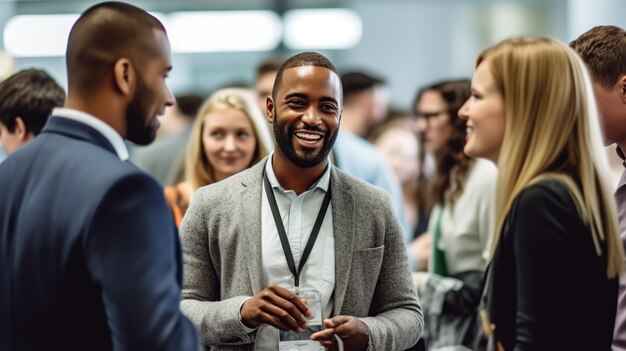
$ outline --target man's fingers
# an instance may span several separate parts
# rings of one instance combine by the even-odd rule
[[[275,290],[276,295],[283,299],[283,301],[287,301],[290,305],[289,307],[293,306],[299,313],[308,317],[311,313],[308,307],[303,299],[289,291],[281,287],[277,286],[273,286],[274,292]],[[290,309],[290,313],[295,313],[295,310],[291,311]]]
[[[307,323],[306,319],[302,312],[291,302],[278,295],[271,294],[264,296],[264,301],[267,303],[263,306],[272,306],[280,309],[280,313],[273,310],[272,314],[282,319],[286,318],[283,314],[287,314],[295,320],[298,325],[303,326]],[[299,300],[299,298],[295,297],[295,300]]]
[[[335,339],[333,335],[335,331],[331,328],[329,328],[315,333],[311,335],[311,339],[317,341],[335,341]]]
[[[270,325],[284,331],[288,331],[293,330],[290,326],[281,321],[281,320],[270,314],[269,313],[261,312],[258,317],[258,318],[261,323]]]
[[[346,323],[350,320],[349,316],[345,316],[341,315],[340,316],[336,316],[330,319],[328,319],[324,320],[324,324],[326,328],[336,328],[341,325]]]
[[[305,319],[304,319],[300,313],[300,322],[291,314],[279,306],[274,305],[270,303],[266,303],[261,306],[261,310],[279,321],[287,327],[286,331],[287,330],[300,330],[307,327],[308,325]]]

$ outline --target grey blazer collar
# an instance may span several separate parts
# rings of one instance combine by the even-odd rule
[[[340,314],[346,292],[350,274],[354,239],[354,210],[352,198],[350,191],[350,182],[344,174],[333,166],[331,170],[331,188],[333,196],[331,202],[333,213],[333,226],[335,241],[335,278],[334,315]],[[242,189],[240,195],[240,213],[245,213],[248,219],[241,224],[244,237],[249,239],[242,243],[245,247],[245,251],[248,257],[248,268],[252,290],[255,293],[262,290],[261,231],[262,226],[261,221],[262,181],[263,169],[268,158],[267,157],[250,169],[241,180]]]

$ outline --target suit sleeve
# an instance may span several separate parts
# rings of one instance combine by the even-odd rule
[[[239,318],[240,306],[250,296],[240,296],[222,300],[220,295],[221,285],[213,260],[210,254],[208,237],[218,233],[210,233],[205,214],[210,212],[210,200],[206,199],[206,187],[197,191],[191,204],[185,215],[181,228],[181,234],[184,262],[184,273],[181,309],[185,314],[199,330],[203,345],[240,345],[249,344],[254,342],[255,332],[248,334]]]
[[[572,201],[545,185],[539,184],[526,189],[521,193],[513,206],[510,214],[514,219],[511,223],[511,231],[517,278],[517,291],[516,328],[515,333],[516,337],[514,350],[537,350],[554,343],[555,328],[559,326],[559,317],[562,313],[560,304],[554,303],[561,299],[560,294],[571,288],[571,282],[563,281],[564,272],[568,269],[564,251],[567,247],[567,223],[572,222],[572,218],[578,215]]]
[[[121,179],[111,186],[94,213],[84,242],[87,264],[95,282],[101,286],[102,296],[115,350],[198,350],[199,344],[196,329],[179,311],[181,267],[180,246],[171,217],[164,200],[162,190],[154,180],[143,174],[134,174]]]
[[[373,305],[379,305],[379,313],[375,316],[360,318],[369,327],[371,345],[373,350],[401,350],[408,349],[416,344],[422,332],[424,322],[421,308],[408,266],[402,231],[392,208],[388,196],[382,195],[384,207],[385,228],[384,235],[384,253],[383,260],[375,291]]]

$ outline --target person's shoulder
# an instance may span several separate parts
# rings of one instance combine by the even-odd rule
[[[479,184],[493,184],[496,182],[498,174],[497,168],[493,162],[483,159],[477,158],[472,161],[473,163],[469,171],[468,180]]]
[[[481,176],[486,176],[493,177],[497,176],[497,168],[495,164],[491,161],[485,159],[477,158],[474,161],[474,163],[473,168],[476,173],[477,174]]]
[[[337,141],[333,149],[338,159],[337,163],[340,168],[353,175],[372,183],[383,183],[393,175],[381,153],[377,150],[375,146],[368,141],[358,136],[346,131],[339,134]]]
[[[512,204],[511,211],[517,218],[532,218],[536,219],[545,217],[558,218],[562,221],[571,221],[567,218],[579,218],[577,207],[570,191],[566,185],[560,180],[547,178],[535,182],[527,186],[517,195]]]
[[[338,136],[336,145],[348,151],[357,152],[370,152],[374,153],[378,158],[379,154],[377,149],[368,141],[350,132],[346,131],[341,131]]]
[[[490,161],[482,159],[473,159],[471,167],[465,177],[463,188],[464,193],[473,194],[467,196],[477,197],[481,197],[491,196],[495,193],[498,175],[497,167]]]
[[[538,205],[546,201],[557,202],[564,205],[570,203],[573,205],[573,200],[570,191],[564,183],[556,179],[547,178],[534,182],[523,189],[515,200],[520,203],[527,204]]]

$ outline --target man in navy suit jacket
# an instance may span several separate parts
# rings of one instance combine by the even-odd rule
[[[152,142],[158,127],[157,116],[174,101],[165,83],[171,64],[169,44],[162,23],[142,10],[123,3],[102,3],[84,12],[71,30],[67,47],[68,97],[64,108],[55,110],[40,135],[32,142],[13,153],[0,166],[0,350],[196,350],[199,345],[195,328],[180,314],[181,264],[180,243],[160,187],[155,180],[126,161],[128,155],[123,138],[141,144]]]

